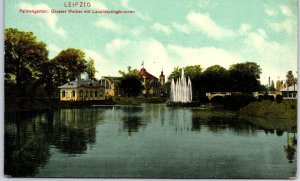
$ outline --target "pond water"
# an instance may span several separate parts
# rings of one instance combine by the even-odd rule
[[[41,113],[26,114],[22,113],[5,113],[5,174],[14,177],[114,177],[137,178],[285,178],[294,177],[296,173],[296,120],[282,120],[247,117],[242,117],[236,113],[222,110],[212,107],[188,108],[169,108],[164,105],[152,104],[144,104],[140,106],[113,106],[76,109],[62,109]]]

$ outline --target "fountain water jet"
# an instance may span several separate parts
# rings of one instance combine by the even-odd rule
[[[192,86],[191,81],[189,77],[185,77],[183,68],[182,67],[181,77],[180,77],[175,81],[173,78],[171,84],[170,97],[170,101],[173,102],[189,103],[192,102]]]

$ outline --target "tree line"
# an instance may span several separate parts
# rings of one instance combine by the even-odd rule
[[[47,96],[52,97],[58,86],[74,80],[84,73],[91,80],[95,80],[95,75],[96,71],[93,58],[85,59],[85,53],[79,49],[71,48],[62,51],[52,59],[47,58],[49,53],[44,42],[38,41],[35,35],[31,32],[20,31],[17,29],[9,28],[5,30],[5,53],[4,57],[5,61],[5,74],[4,76],[6,93],[10,93],[14,96],[33,96],[33,94],[44,92]]]
[[[86,59],[85,54],[81,49],[69,48],[60,52],[52,59],[47,58],[49,53],[44,42],[37,40],[36,36],[31,32],[20,31],[17,29],[9,28],[5,30],[5,85],[6,95],[11,93],[14,96],[35,96],[40,93],[43,96],[53,97],[57,87],[74,80],[84,74],[90,80],[96,80],[95,75],[97,71],[92,58]],[[190,77],[193,86],[193,100],[199,100],[205,97],[205,92],[234,92],[251,93],[254,91],[264,91],[268,87],[261,85],[259,80],[262,71],[259,65],[254,62],[246,62],[232,65],[227,69],[219,65],[214,65],[209,67],[204,70],[200,65],[187,66],[183,68],[186,75]],[[142,83],[142,78],[138,76],[138,70],[128,67],[127,72],[123,71],[118,71],[121,75],[120,81],[118,85],[124,95],[137,97],[143,88]],[[171,80],[179,78],[182,68],[176,67],[169,76],[168,80],[163,88],[165,90],[169,90]],[[287,73],[285,85],[291,86],[296,84],[297,80],[291,70]],[[276,88],[282,86],[285,82],[276,82]],[[269,89],[275,89],[273,81]]]

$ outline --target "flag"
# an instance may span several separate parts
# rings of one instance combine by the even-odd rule
[[[142,66],[144,66],[144,60],[141,65]]]

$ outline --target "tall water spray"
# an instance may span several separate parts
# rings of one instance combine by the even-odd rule
[[[181,77],[175,81],[173,78],[171,84],[171,88],[170,95],[171,93],[170,101],[173,102],[180,102],[185,103],[192,102],[192,86],[191,81],[189,77],[187,78],[185,77],[183,67],[182,70]]]

